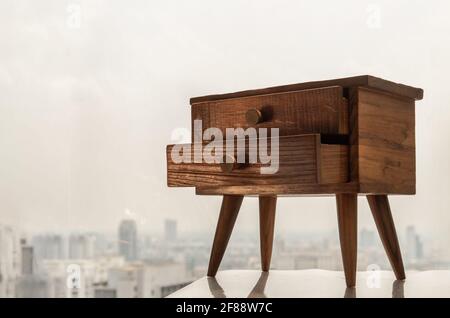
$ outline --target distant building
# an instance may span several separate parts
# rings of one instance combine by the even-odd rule
[[[334,250],[324,251],[318,250],[316,251],[290,252],[280,253],[274,261],[274,268],[283,270],[302,269],[314,269],[341,270],[342,267],[341,262],[340,255],[338,250]]]
[[[128,264],[121,267],[109,269],[108,274],[108,288],[113,288],[116,292],[116,298],[139,298],[138,290],[139,280],[138,275],[138,271],[141,265],[133,264]]]
[[[48,298],[48,281],[44,278],[39,276],[33,275],[25,276],[19,278],[17,282],[16,289],[16,298]]]
[[[363,228],[359,233],[359,246],[362,248],[367,248],[374,247],[375,243],[375,232]]]
[[[419,236],[416,236],[416,246],[415,253],[416,259],[420,260],[421,259],[423,258],[423,243]]]
[[[23,244],[21,248],[22,261],[21,264],[21,272],[22,276],[31,275],[33,274],[34,260],[34,251],[32,246],[25,245]]]
[[[44,260],[42,263],[42,267],[41,271],[46,275],[49,287],[48,297],[63,298],[90,298],[94,297],[94,286],[98,279],[98,267],[96,261],[83,259],[84,260]]]
[[[167,296],[167,294],[172,292],[179,288],[181,288],[191,282],[188,277],[185,266],[183,263],[168,261],[145,261],[143,267],[140,272],[139,278],[140,282],[139,287],[139,297],[146,298],[159,298]]]
[[[119,267],[124,266],[124,262],[123,257],[111,255],[92,259],[68,260],[44,260],[41,265],[41,270],[46,276],[49,283],[49,288],[48,297],[65,298],[88,298],[95,297],[97,289],[107,288],[107,278],[108,270],[113,267]]]
[[[416,230],[414,226],[408,226],[406,230],[406,236],[407,252],[408,260],[413,262],[419,260],[423,257],[423,244],[421,240],[419,235],[416,232]]]
[[[95,245],[95,237],[91,235],[87,234],[72,234],[69,238],[69,259],[91,259],[94,257]]]
[[[165,240],[169,242],[172,242],[177,240],[177,220],[167,219],[166,218],[164,228]]]
[[[108,272],[108,288],[115,289],[117,298],[157,298],[164,297],[178,289],[183,287],[190,282],[187,275],[184,264],[170,261],[143,261],[145,262],[130,263],[118,268],[111,268]]]
[[[0,225],[0,298],[7,298],[15,296],[15,290],[16,280],[19,275],[21,270],[20,265],[20,249],[17,234],[13,228],[9,226]]]
[[[26,240],[22,238],[21,243],[21,276],[17,279],[15,291],[15,296],[19,298],[47,298],[49,290],[49,283],[45,276],[38,275],[34,271],[34,265],[35,261],[34,256],[34,251],[32,246],[27,245]]]
[[[116,298],[117,296],[117,292],[115,289],[109,288],[96,288],[94,292],[94,298]]]
[[[275,237],[274,244],[274,251],[279,254],[284,252],[286,248],[286,246],[284,238],[278,235]]]
[[[120,223],[118,232],[119,244],[119,254],[123,256],[127,261],[133,261],[137,259],[137,228],[135,220],[124,220]]]
[[[64,241],[62,235],[57,235],[47,234],[45,235],[40,235],[32,237],[32,245],[34,248],[35,257],[38,259],[61,259],[65,258],[64,247]]]

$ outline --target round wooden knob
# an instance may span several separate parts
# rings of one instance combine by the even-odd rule
[[[257,109],[249,109],[246,113],[246,120],[249,125],[255,125],[263,121],[263,117],[261,111]]]
[[[223,163],[221,163],[221,168],[222,172],[229,173],[230,173],[235,169],[236,169],[238,165],[236,160],[234,156],[226,155],[224,155],[223,159]]]

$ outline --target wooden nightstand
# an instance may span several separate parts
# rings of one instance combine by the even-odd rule
[[[276,202],[278,196],[336,195],[339,232],[347,287],[355,286],[357,256],[357,194],[366,195],[381,239],[397,279],[405,279],[402,257],[389,205],[387,194],[415,194],[415,101],[422,99],[424,90],[365,75],[354,77],[289,85],[227,94],[191,98],[192,120],[202,120],[202,129],[193,129],[193,141],[201,139],[208,128],[215,127],[225,132],[225,128],[279,128],[279,148],[278,171],[273,174],[261,174],[260,169],[263,165],[259,162],[238,164],[231,159],[226,163],[208,163],[201,159],[178,163],[172,159],[173,145],[167,147],[168,183],[169,187],[195,187],[198,195],[223,195],[223,200],[209,263],[208,276],[215,276],[223,256],[244,196],[249,195],[259,196],[261,260],[263,271],[269,271],[274,229]],[[248,139],[243,147],[236,146],[236,156],[239,151],[248,151],[251,147]],[[184,154],[194,150],[195,145],[184,145]],[[260,136],[258,131],[257,139],[273,137]]]

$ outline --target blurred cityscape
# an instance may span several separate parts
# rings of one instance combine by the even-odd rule
[[[163,235],[149,235],[140,233],[136,222],[130,218],[119,223],[116,234],[87,233],[73,233],[67,234],[43,233],[27,237],[11,226],[0,225],[0,297],[89,297],[102,298],[125,297],[164,297],[206,274],[212,240],[211,235],[196,235],[182,236],[178,234],[177,221],[165,219]],[[276,236],[272,260],[272,268],[287,270],[317,268],[331,270],[342,270],[340,248],[337,233],[316,233],[318,234]],[[450,269],[450,259],[446,259],[441,251],[424,241],[413,226],[409,226],[404,234],[399,232],[405,266],[409,270]],[[234,233],[220,269],[260,269],[260,264],[258,235]],[[362,228],[359,233],[358,270],[390,269],[386,256],[376,232]]]

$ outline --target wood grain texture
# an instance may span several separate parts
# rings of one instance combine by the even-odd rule
[[[223,172],[220,163],[176,163],[171,160],[172,146],[167,146],[167,157],[168,187],[184,187],[188,186],[205,187],[209,186],[214,187],[232,185],[251,185],[266,186],[278,184],[313,184],[340,183],[348,181],[348,146],[342,145],[321,145],[319,134],[303,135],[281,137],[279,141],[279,156],[278,160],[279,170],[274,174],[261,174],[260,169],[262,165],[258,163],[252,164],[240,164],[241,167],[230,172]],[[253,147],[247,143],[244,150],[247,154]],[[236,152],[241,150],[236,145]],[[269,154],[271,150],[269,146]]]
[[[349,89],[349,144],[350,148],[349,161],[349,178],[351,182],[359,182],[359,145],[358,147],[359,139],[359,135],[358,106],[358,87],[353,87]],[[359,191],[359,183],[358,185],[358,193]]]
[[[279,128],[279,136],[314,133],[329,134],[339,134],[343,135],[348,134],[348,102],[343,96],[342,87],[336,86],[324,88],[254,96],[199,103],[192,105],[191,113],[192,121],[192,137],[194,142],[195,135],[193,121],[202,120],[203,131],[210,127],[220,128],[224,135],[227,128],[241,128],[245,129],[249,127],[262,128]],[[260,113],[262,117],[262,121],[256,124],[248,124],[248,110]]]
[[[337,194],[336,197],[338,221],[339,233],[341,249],[343,264],[347,287],[354,287],[356,282],[357,260],[357,194]]]
[[[214,277],[216,274],[221,262],[227,246],[239,211],[243,200],[243,196],[236,196],[224,195],[222,203],[221,208],[217,225],[213,244],[211,252],[207,276]]]
[[[386,195],[368,195],[367,199],[375,221],[376,226],[387,255],[396,277],[399,280],[405,280],[405,274],[401,252],[391,211],[388,198]]]
[[[421,100],[423,97],[423,90],[421,89],[390,81],[379,78],[369,75],[357,76],[330,80],[316,81],[272,87],[260,89],[242,91],[233,93],[209,95],[205,96],[191,98],[190,101],[191,105],[197,103],[208,101],[220,100],[258,95],[272,94],[293,91],[308,89],[312,89],[330,86],[340,86],[344,88],[357,87],[355,86],[367,87],[394,94],[395,95],[404,97],[415,100]]]
[[[276,196],[260,196],[259,199],[260,238],[261,263],[262,271],[269,271],[272,253],[273,242],[275,221],[276,204],[277,200]]]
[[[320,149],[318,152],[318,159],[320,169],[319,172],[319,183],[323,184],[330,183],[337,183],[344,182],[349,180],[349,146],[345,145],[339,145],[319,144]]]
[[[297,196],[328,195],[333,195],[337,193],[357,193],[359,188],[359,184],[352,182],[346,182],[348,183],[325,184],[276,184],[268,186],[262,185],[230,186],[216,186],[196,187],[196,195],[221,195],[225,194],[234,195],[240,194],[245,195],[250,195],[254,196],[259,195]]]
[[[350,140],[351,144],[351,180],[360,182],[360,193],[374,193],[385,194],[389,193],[402,194],[415,194],[415,117],[414,100],[402,98],[370,89],[360,87],[353,93],[357,95],[351,98],[351,117],[352,124]],[[353,103],[357,103],[356,110]]]

